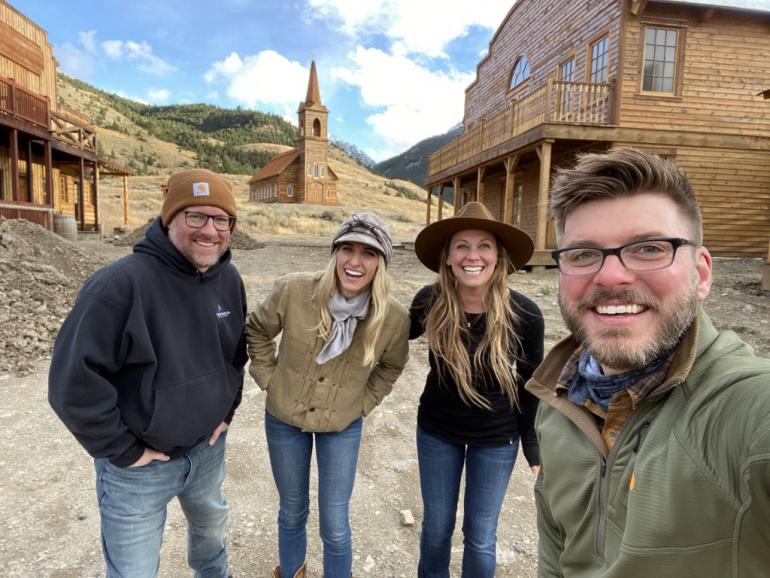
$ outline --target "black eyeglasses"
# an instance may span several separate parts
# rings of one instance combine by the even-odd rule
[[[219,231],[227,231],[232,229],[236,221],[236,218],[228,215],[208,215],[203,213],[192,211],[184,211],[185,223],[192,228],[201,228],[205,227],[209,219],[213,220],[214,228]]]
[[[614,248],[601,248],[581,246],[558,249],[551,252],[552,258],[557,262],[560,273],[569,276],[584,276],[596,274],[600,271],[607,256],[615,255],[628,270],[638,272],[645,272],[663,269],[670,266],[673,262],[678,248],[684,245],[696,246],[696,244],[684,238],[653,238],[634,242]]]

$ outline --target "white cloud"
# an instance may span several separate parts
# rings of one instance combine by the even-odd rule
[[[308,0],[312,15],[320,19],[333,18],[341,22],[341,31],[355,38],[373,32],[385,34],[392,43],[391,50],[396,54],[421,54],[433,57],[446,57],[444,50],[450,41],[465,35],[470,27],[475,25],[493,29],[498,27],[514,2],[510,0],[483,0],[479,2],[470,2],[466,0]]]
[[[109,58],[119,61],[133,61],[137,63],[137,68],[141,71],[158,76],[164,76],[176,69],[159,57],[154,54],[151,46],[145,41],[138,42],[130,40],[126,41],[118,40],[108,40],[101,43],[102,48],[104,52]]]
[[[147,93],[147,98],[150,102],[157,103],[167,102],[171,95],[170,91],[167,89],[160,89],[150,88]]]
[[[359,47],[347,56],[352,63],[352,67],[338,67],[332,70],[331,76],[359,88],[364,105],[378,111],[367,117],[366,121],[385,143],[382,150],[367,150],[367,154],[378,160],[397,154],[420,140],[446,131],[462,119],[464,110],[464,90],[475,77],[475,72],[461,73],[449,73],[435,72],[419,65],[403,55],[388,54],[378,49]]]
[[[68,42],[56,47],[55,55],[60,64],[59,69],[67,75],[87,81],[91,80],[95,67],[92,55]]]
[[[223,60],[213,64],[203,77],[210,84],[223,80],[226,84],[226,93],[234,102],[253,108],[259,104],[287,118],[295,118],[298,103],[306,93],[309,71],[298,62],[289,60],[282,55],[272,50],[267,50],[242,58],[235,51]]]
[[[78,36],[81,43],[87,52],[94,53],[96,48],[95,43],[95,39],[96,31],[94,30],[83,32],[79,32]]]

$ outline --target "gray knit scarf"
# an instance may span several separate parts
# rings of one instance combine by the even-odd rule
[[[320,365],[343,353],[351,345],[358,319],[362,319],[367,315],[370,298],[370,291],[363,292],[347,300],[339,291],[335,291],[328,304],[329,310],[334,320],[329,339],[316,358],[316,363]]]

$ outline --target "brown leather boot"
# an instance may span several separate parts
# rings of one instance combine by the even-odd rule
[[[293,578],[305,578],[306,567],[306,563],[303,563],[299,569],[298,569]],[[273,569],[272,578],[281,578],[280,564]]]

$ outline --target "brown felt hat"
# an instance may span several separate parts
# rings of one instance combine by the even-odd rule
[[[440,263],[441,251],[450,238],[459,231],[472,229],[490,232],[495,236],[499,244],[504,247],[515,269],[521,268],[528,262],[534,251],[534,245],[531,238],[527,233],[516,227],[496,220],[484,204],[475,201],[465,204],[455,216],[435,222],[425,227],[418,235],[415,242],[415,250],[418,257],[425,266],[438,273]]]
[[[193,169],[176,173],[170,177],[165,189],[161,215],[163,224],[166,228],[178,212],[190,206],[212,206],[220,208],[232,217],[236,217],[236,205],[230,184],[221,176],[211,171],[204,169]]]

